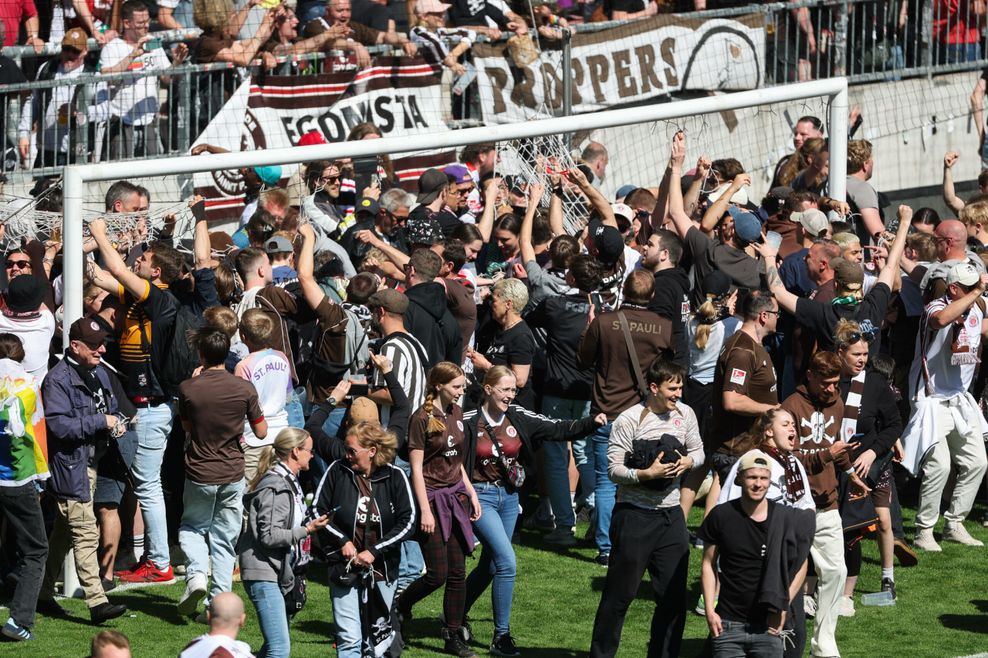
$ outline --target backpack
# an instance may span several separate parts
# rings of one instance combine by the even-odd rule
[[[177,309],[168,338],[161,347],[158,359],[153,364],[154,374],[164,393],[169,396],[177,396],[180,384],[191,376],[194,371],[200,364],[200,359],[196,348],[193,344],[194,333],[202,326],[202,322],[189,307],[182,304],[170,293],[166,292]],[[140,321],[142,350],[154,355],[145,330],[143,321]]]

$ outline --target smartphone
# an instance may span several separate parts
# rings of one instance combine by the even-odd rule
[[[155,38],[153,39],[148,39],[144,44],[143,48],[145,52],[149,52],[153,50],[160,49],[162,46],[162,40]]]
[[[365,396],[369,393],[369,386],[365,383],[363,384],[355,384],[351,386],[348,398],[352,399],[356,397]]]

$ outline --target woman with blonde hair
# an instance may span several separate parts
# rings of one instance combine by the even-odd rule
[[[791,181],[790,185],[794,192],[808,191],[820,195],[825,195],[828,187],[829,173],[829,143],[826,138],[808,138],[799,150],[800,156],[805,164],[805,168]]]
[[[370,612],[367,603],[379,602],[377,609],[388,615],[397,587],[401,543],[414,533],[416,517],[411,488],[404,472],[392,464],[397,450],[397,437],[374,422],[359,422],[347,429],[345,458],[332,462],[316,490],[314,509],[315,514],[333,515],[322,536],[330,573],[330,586],[335,624],[337,654],[342,658],[360,658],[362,643],[369,642],[372,647],[388,647],[393,638],[390,628],[376,624],[378,615]]]
[[[465,555],[473,552],[474,538],[471,523],[481,517],[481,507],[464,465],[464,427],[462,410],[456,401],[464,394],[465,378],[462,369],[454,363],[444,361],[436,364],[428,373],[425,402],[410,418],[408,444],[413,486],[421,517],[418,539],[427,571],[425,575],[413,582],[398,598],[396,608],[403,619],[410,619],[413,605],[445,584],[443,607],[446,624],[441,631],[447,653],[463,657],[476,655],[462,639],[460,628],[464,615],[465,581]]]
[[[468,640],[471,634],[465,617],[472,605],[491,584],[495,630],[490,647],[492,655],[503,656],[519,655],[510,631],[510,617],[516,572],[516,559],[511,540],[519,514],[518,488],[522,484],[517,473],[524,473],[523,463],[534,464],[536,453],[545,441],[572,441],[589,435],[606,422],[606,415],[586,416],[578,420],[559,420],[532,413],[513,403],[517,390],[517,380],[511,369],[502,365],[489,369],[483,381],[484,398],[480,408],[464,414],[465,450],[464,466],[476,491],[482,512],[472,526],[483,547],[481,557],[467,579],[466,601],[460,625],[461,639]]]
[[[327,525],[329,518],[324,515],[305,523],[305,504],[298,476],[301,471],[308,469],[312,453],[312,438],[306,431],[295,428],[285,428],[277,435],[273,444],[264,448],[260,456],[256,474],[249,484],[249,490],[243,498],[247,517],[246,528],[237,545],[244,587],[257,613],[264,643],[257,655],[266,658],[287,658],[290,654],[289,619],[284,596],[297,587],[296,579],[303,578],[300,571],[309,561],[307,537]]]

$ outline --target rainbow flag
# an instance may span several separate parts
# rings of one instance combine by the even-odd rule
[[[36,378],[24,371],[20,364],[8,359],[0,359],[0,486],[19,486],[31,481],[42,480],[49,478],[46,428],[39,383]]]

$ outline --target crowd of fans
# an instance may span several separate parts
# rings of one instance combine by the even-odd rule
[[[24,44],[40,52],[47,43],[61,50],[56,57],[0,58],[0,84],[65,80],[64,84],[0,96],[8,112],[14,98],[20,101],[20,116],[0,119],[4,156],[2,169],[54,167],[77,161],[117,160],[178,151],[180,139],[176,116],[187,111],[193,138],[205,128],[236,87],[235,78],[250,68],[282,74],[351,71],[369,67],[372,57],[369,47],[384,47],[403,55],[420,57],[432,65],[450,91],[452,119],[476,118],[481,115],[471,48],[478,38],[507,39],[509,55],[518,67],[536,61],[540,49],[557,47],[565,29],[575,23],[605,20],[632,21],[662,13],[738,7],[755,3],[732,0],[623,0],[563,1],[535,6],[508,0],[467,1],[411,0],[397,4],[370,0],[290,0],[269,3],[265,0],[69,0],[37,4],[32,0],[11,0],[0,7],[0,32],[5,46]],[[766,27],[766,78],[778,83],[850,73],[896,70],[925,63],[919,35],[925,11],[932,10],[931,62],[948,64],[978,60],[982,55],[984,9],[980,3],[911,0],[895,3],[873,2],[851,5],[844,41],[847,61],[834,54],[840,20],[838,5],[802,6],[775,14],[775,25]],[[232,64],[241,71],[196,73],[186,102],[167,71],[175,66],[218,62]],[[140,71],[145,77],[73,84],[75,77]],[[184,41],[161,41],[157,30],[197,28],[202,34]],[[298,57],[322,52],[318,61]]]
[[[965,526],[986,472],[983,372],[978,367],[985,313],[988,198],[957,199],[948,174],[958,154],[945,156],[945,195],[960,219],[902,206],[890,217],[870,181],[877,162],[869,141],[848,142],[847,201],[826,198],[830,147],[821,121],[807,115],[794,125],[794,152],[779,163],[773,188],[758,202],[740,160],[699,155],[691,167],[684,133],[674,135],[662,181],[627,181],[610,200],[598,190],[612,156],[604,144],[589,142],[578,165],[560,172],[545,164],[534,180],[498,176],[495,144],[464,147],[456,164],[423,172],[413,195],[398,187],[388,158],[307,162],[283,189],[279,170],[243,169],[249,202],[236,232],[209,231],[202,198],[192,198],[193,238],[161,232],[147,240],[150,191],[122,180],[108,188],[104,216],[88,223],[84,317],[62,324],[61,246],[56,233],[8,249],[0,318],[0,505],[4,520],[2,570],[12,595],[4,636],[33,640],[36,616],[70,616],[54,597],[69,548],[92,622],[99,625],[127,612],[111,600],[118,583],[151,586],[186,581],[177,611],[222,628],[195,641],[250,655],[235,639],[244,611],[232,588],[238,578],[257,613],[266,656],[289,656],[291,618],[305,603],[306,579],[326,569],[340,656],[377,655],[424,630],[413,619],[418,601],[443,588],[443,648],[454,656],[474,656],[470,607],[490,589],[495,631],[488,641],[492,655],[521,655],[512,635],[512,599],[519,568],[512,541],[522,525],[546,533],[540,541],[563,549],[592,541],[606,578],[589,642],[592,657],[616,655],[624,619],[647,569],[656,600],[648,655],[678,656],[685,622],[690,544],[703,549],[702,600],[715,655],[789,655],[838,656],[835,629],[841,616],[853,616],[863,537],[879,540],[882,582],[865,585],[888,606],[897,600],[894,565],[916,565],[916,549],[936,553],[941,496],[949,489],[941,540],[981,547]],[[905,540],[899,494],[909,475],[921,479],[912,543]],[[115,215],[137,218],[131,235],[111,234]],[[690,533],[686,519],[702,498],[704,520]],[[45,209],[61,211],[58,186],[46,192]],[[574,535],[580,518],[591,522],[586,539]],[[378,134],[374,125],[362,125],[356,138]],[[480,555],[468,574],[466,555]]]

